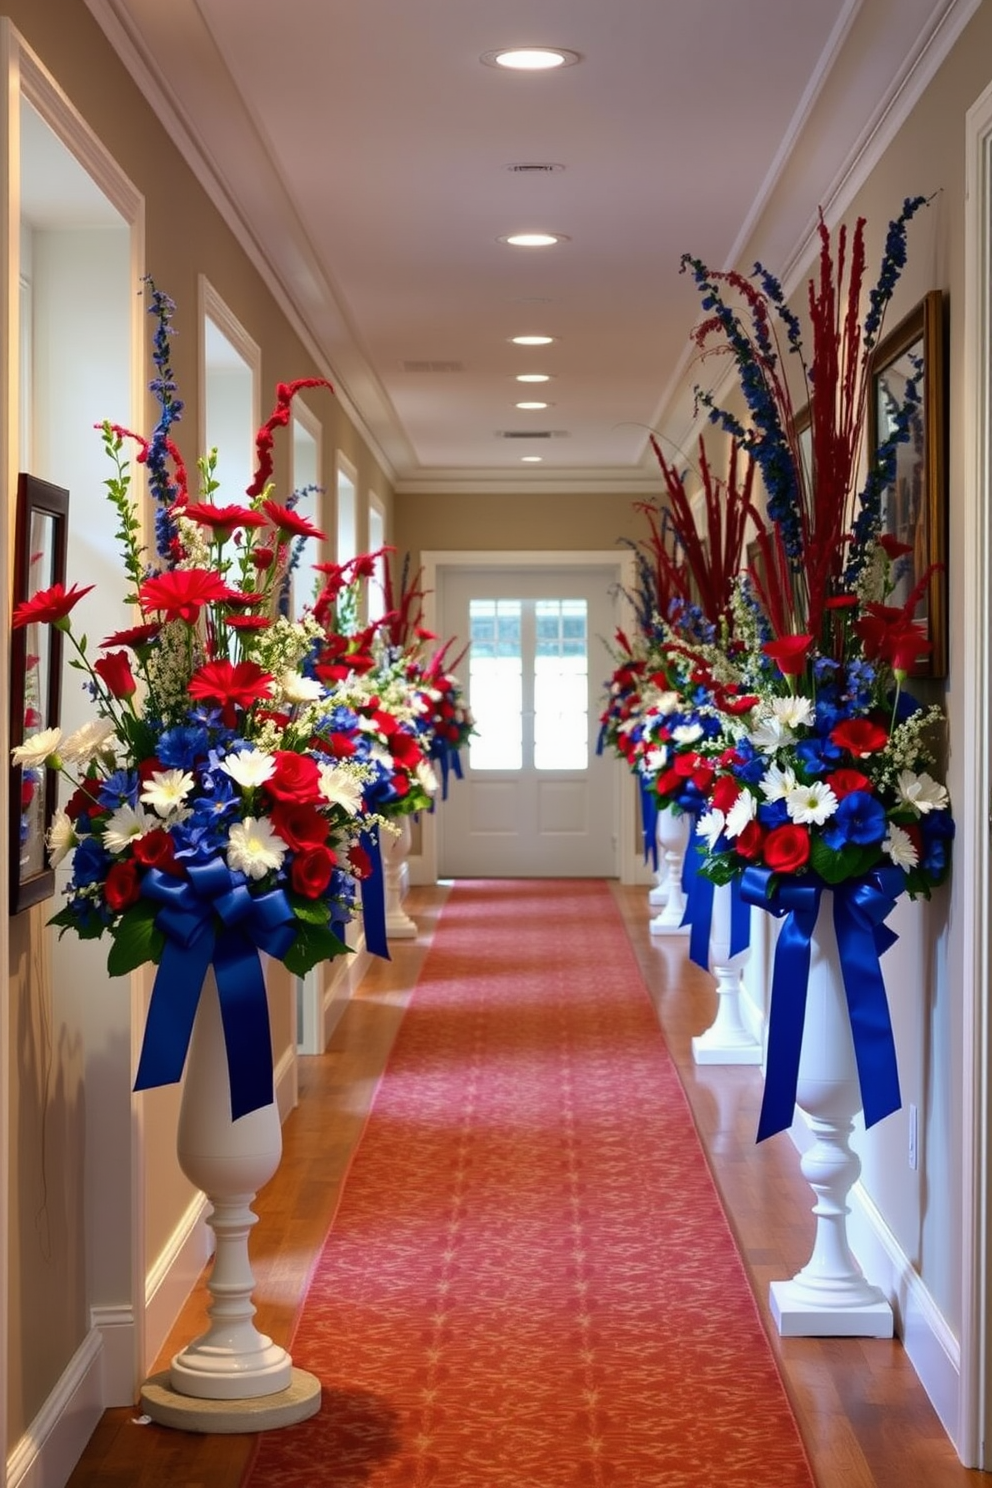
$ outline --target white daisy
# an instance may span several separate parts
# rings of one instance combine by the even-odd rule
[[[773,762],[760,782],[760,788],[767,801],[772,802],[785,798],[796,787],[797,781],[793,770],[789,767],[784,768]]]
[[[229,834],[226,858],[229,868],[245,873],[250,879],[260,879],[267,873],[280,867],[288,849],[286,843],[276,834],[267,818],[246,817],[244,820],[233,825]]]
[[[262,784],[270,778],[275,771],[276,763],[273,755],[258,749],[250,748],[229,754],[220,764],[220,768],[244,790],[250,790]]]
[[[804,696],[774,698],[771,705],[772,714],[785,728],[793,729],[812,723],[814,715],[814,706],[812,700]]]
[[[666,691],[659,694],[652,702],[652,707],[658,712],[666,716],[677,711],[681,703],[680,695],[673,691]]]
[[[286,671],[277,678],[277,687],[284,700],[291,704],[297,704],[315,701],[323,694],[324,688],[319,680],[307,677],[297,671]]]
[[[137,810],[126,803],[117,809],[109,819],[102,833],[102,840],[107,850],[112,853],[123,853],[129,845],[149,831],[156,825],[156,818],[148,812]]]
[[[149,779],[144,782],[141,793],[141,802],[152,807],[160,817],[165,818],[181,810],[186,798],[195,785],[193,774],[177,768],[162,771],[153,771]]]
[[[38,732],[19,745],[14,747],[11,752],[13,764],[29,769],[38,768],[45,764],[46,760],[56,752],[61,736],[61,729],[55,727]]]
[[[753,746],[763,752],[770,753],[785,745],[791,744],[795,737],[791,729],[778,717],[771,715],[762,718],[754,729],[748,736]]]
[[[103,752],[114,738],[115,730],[113,723],[105,719],[97,719],[86,722],[63,741],[59,750],[60,757],[64,764],[84,766]]]
[[[713,850],[714,846],[724,829],[726,820],[724,813],[717,808],[712,808],[699,818],[696,830],[697,835],[704,839],[709,850]]]
[[[887,853],[894,865],[907,871],[918,865],[918,854],[910,836],[905,830],[894,824],[890,824],[888,833],[882,844],[883,851]]]
[[[344,768],[328,764],[320,764],[319,769],[319,788],[321,794],[330,804],[340,806],[351,816],[357,816],[361,808],[363,791],[361,783]]]
[[[677,743],[686,745],[694,743],[703,736],[703,727],[697,723],[676,726],[672,731],[672,738]]]
[[[424,758],[418,764],[414,773],[417,781],[421,788],[428,794],[434,794],[439,786],[432,762]]]
[[[757,816],[758,800],[749,790],[742,790],[740,794],[726,815],[725,830],[727,837],[733,839],[739,836],[750,822]]]
[[[837,810],[838,801],[832,789],[823,782],[818,781],[808,785],[796,785],[785,797],[787,811],[791,820],[799,824],[809,824],[820,825],[831,817]]]
[[[47,837],[50,865],[55,868],[77,845],[79,841],[71,821],[64,811],[58,810],[53,818]]]
[[[925,772],[917,774],[909,770],[902,770],[897,780],[896,788],[900,801],[916,810],[920,814],[928,814],[931,810],[946,808],[949,800],[947,789]]]

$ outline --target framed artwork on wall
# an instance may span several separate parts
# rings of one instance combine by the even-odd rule
[[[55,875],[47,857],[46,838],[54,813],[57,773],[43,766],[11,765],[10,882],[10,913],[15,914],[55,893]],[[18,476],[13,595],[14,607],[56,584],[65,584],[69,491],[23,472]],[[53,625],[38,620],[12,631],[10,727],[11,747],[25,743],[34,735],[59,725],[61,695],[62,633]]]
[[[933,291],[876,347],[871,364],[868,415],[869,448],[875,452],[892,434],[895,415],[904,404],[908,380],[916,379],[920,398],[910,420],[910,438],[897,447],[894,478],[882,496],[882,530],[908,546],[911,552],[897,562],[897,586],[888,603],[901,606],[924,575],[934,565],[915,615],[925,626],[931,649],[914,667],[914,676],[942,678],[947,672],[946,478],[946,369],[943,292]]]

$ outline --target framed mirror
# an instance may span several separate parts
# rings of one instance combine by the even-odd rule
[[[57,784],[56,771],[43,767],[11,766],[10,885],[10,910],[13,915],[55,893],[55,873],[48,860],[46,838],[54,812]],[[18,476],[13,593],[14,607],[55,584],[65,584],[69,491],[25,473]],[[54,625],[36,620],[12,632],[10,731],[12,748],[59,723],[61,692],[62,634]]]

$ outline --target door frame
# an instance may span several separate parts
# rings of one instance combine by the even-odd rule
[[[421,553],[422,586],[425,592],[423,609],[425,627],[436,632],[438,620],[437,585],[439,570],[450,568],[468,569],[517,568],[611,568],[616,570],[619,593],[618,625],[629,630],[633,620],[633,608],[629,599],[636,577],[634,554],[609,550],[540,551],[492,550],[428,550]],[[651,874],[640,861],[636,837],[637,805],[634,777],[617,760],[616,768],[623,773],[617,793],[617,830],[620,847],[618,865],[621,884],[651,883]],[[411,882],[415,884],[435,884],[438,880],[437,822],[434,813],[422,813],[420,820],[420,842],[407,858]]]

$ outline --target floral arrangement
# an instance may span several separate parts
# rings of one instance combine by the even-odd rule
[[[234,1117],[271,1101],[271,1046],[258,951],[270,954],[298,973],[347,950],[336,930],[355,910],[355,878],[369,869],[358,839],[377,820],[366,796],[378,773],[364,750],[360,721],[306,665],[324,630],[313,614],[293,623],[280,613],[281,593],[297,544],[323,535],[271,492],[273,435],[289,421],[292,398],[301,387],[331,386],[318,378],[279,385],[274,411],[257,434],[255,476],[241,504],[218,504],[214,453],[200,461],[200,500],[191,500],[186,471],[170,432],[181,411],[169,359],[173,302],[149,283],[159,421],[150,441],[107,423],[102,436],[114,470],[107,484],[138,623],[103,640],[92,657],[86,636],[73,629],[73,610],[90,588],[54,586],[17,607],[12,623],[48,622],[65,633],[98,715],[66,739],[56,729],[37,733],[14,752],[15,764],[55,767],[72,787],[48,840],[53,865],[72,855],[66,903],[51,922],[86,938],[110,934],[110,974],[158,964],[136,1088],[179,1079],[204,973],[214,965],[224,1014]],[[124,452],[125,441],[135,441],[156,503],[156,561],[148,562]]]

